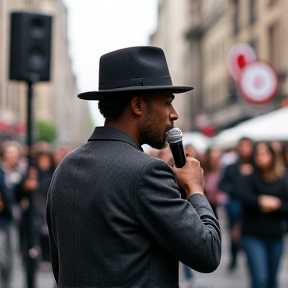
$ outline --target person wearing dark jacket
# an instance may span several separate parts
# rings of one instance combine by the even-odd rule
[[[10,287],[13,267],[12,246],[12,227],[18,224],[21,214],[18,200],[17,190],[20,185],[23,178],[25,170],[20,161],[22,151],[21,146],[18,142],[12,141],[3,142],[2,148],[2,152],[0,164],[0,196],[2,205],[2,209],[0,209],[0,227],[2,239],[1,238],[2,245],[0,253],[1,258],[0,263],[0,287]]]
[[[228,266],[229,270],[233,270],[237,265],[237,259],[238,253],[240,249],[240,233],[239,226],[240,228],[241,210],[241,204],[238,198],[237,191],[237,182],[242,173],[242,166],[251,163],[251,156],[253,148],[253,143],[251,139],[244,137],[239,140],[237,147],[238,156],[238,160],[234,163],[229,164],[223,169],[222,176],[220,176],[219,187],[220,190],[226,193],[228,199],[225,205],[227,218],[228,218],[228,225],[230,236],[230,262]]]
[[[79,98],[87,100],[99,100],[98,107],[105,119],[104,127],[96,127],[88,142],[65,156],[54,173],[48,193],[47,212],[47,221],[49,230],[52,266],[55,279],[59,287],[119,287],[161,287],[166,288],[179,286],[179,261],[198,271],[206,273],[214,271],[219,266],[221,255],[221,233],[219,224],[208,201],[203,193],[204,185],[203,171],[196,159],[187,157],[184,168],[171,167],[165,162],[145,154],[141,146],[145,143],[158,150],[165,147],[166,133],[173,127],[173,123],[178,117],[172,103],[175,93],[181,93],[193,89],[189,86],[173,86],[162,49],[150,46],[120,49],[104,55],[100,58],[99,90],[78,94]],[[187,199],[182,199],[179,186],[186,191]]]
[[[47,150],[41,150],[36,153],[35,158],[35,167],[37,174],[37,179],[38,185],[36,189],[33,194],[35,210],[35,218],[34,222],[37,234],[37,241],[41,249],[41,260],[45,262],[50,262],[50,253],[48,232],[48,228],[46,222],[46,203],[48,190],[52,176],[54,171],[53,164],[53,156],[51,151]]]
[[[287,228],[288,202],[288,177],[284,170],[283,164],[270,145],[264,142],[256,143],[253,155],[253,171],[248,167],[247,171],[238,180],[238,186],[239,198],[242,204],[241,239],[242,246],[246,256],[251,278],[251,288],[277,288],[277,273],[284,247],[283,236]]]

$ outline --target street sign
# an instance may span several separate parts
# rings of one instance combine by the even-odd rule
[[[245,66],[249,63],[256,60],[256,55],[252,47],[249,45],[245,43],[240,43],[231,47],[231,48],[228,53],[227,58],[227,63],[229,71],[233,78],[236,82],[240,80],[241,73]]]
[[[243,69],[238,83],[240,92],[244,98],[251,102],[255,104],[260,104],[265,103],[272,99],[275,95],[277,91],[279,85],[279,81],[278,76],[274,68],[269,64],[265,62],[261,61],[255,61],[246,65]]]

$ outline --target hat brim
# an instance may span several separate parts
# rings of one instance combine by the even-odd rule
[[[178,94],[186,92],[191,90],[195,88],[194,87],[188,86],[150,86],[152,87],[146,86],[131,86],[133,87],[128,87],[115,89],[96,91],[84,92],[77,95],[78,98],[85,100],[100,100],[106,98],[109,96],[126,93],[130,94],[134,92],[155,91],[168,91],[172,93]]]

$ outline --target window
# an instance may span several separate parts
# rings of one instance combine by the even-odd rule
[[[239,0],[234,0],[234,15],[233,20],[234,34],[237,35],[240,29],[240,13],[239,4]]]
[[[250,0],[249,7],[249,23],[252,24],[255,22],[256,14],[256,1],[254,0]]]
[[[269,52],[269,59],[270,63],[275,67],[273,68],[279,69],[280,67],[280,27],[279,23],[275,23],[269,27],[268,30],[268,38],[269,44],[268,42]]]

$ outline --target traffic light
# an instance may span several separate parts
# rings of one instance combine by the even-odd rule
[[[52,16],[28,11],[11,12],[10,48],[10,66],[9,77],[11,80],[30,81],[50,81],[50,69],[51,47],[51,34]]]

